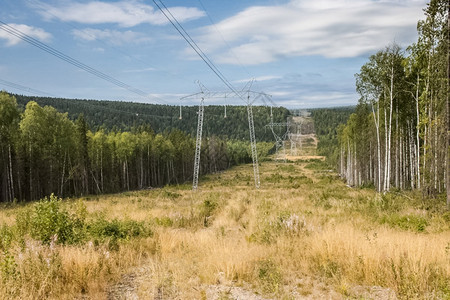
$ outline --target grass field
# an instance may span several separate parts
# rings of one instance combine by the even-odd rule
[[[200,179],[199,191],[193,192],[190,185],[172,186],[157,189],[75,199],[49,200],[32,204],[15,204],[2,207],[0,211],[0,293],[4,298],[35,299],[193,299],[450,299],[450,213],[445,211],[444,199],[422,200],[419,195],[394,193],[379,195],[368,189],[353,189],[348,187],[318,159],[284,163],[265,161],[261,166],[261,189],[254,190],[251,165],[240,166],[219,174],[205,176]]]

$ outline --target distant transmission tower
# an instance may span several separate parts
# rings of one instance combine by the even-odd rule
[[[301,151],[301,135],[300,133],[301,123],[299,124],[295,124],[296,132],[297,133],[292,133],[290,132],[288,136],[289,139],[291,144],[291,154],[292,156],[296,156],[298,155],[298,151],[297,146],[299,145]]]
[[[273,121],[273,117],[272,106],[270,115],[271,119],[271,122],[267,125],[266,126],[270,128],[275,139],[276,153],[281,156],[284,162],[286,162],[286,158],[285,141],[290,135],[290,124],[289,119],[287,122],[283,123],[274,123]],[[285,133],[281,136],[276,133],[274,129],[274,127],[285,127],[287,128]]]
[[[294,139],[295,134],[290,133],[289,136],[290,143],[291,149],[291,156],[297,156],[297,143],[296,139]]]
[[[258,162],[255,133],[252,104],[258,99],[262,99],[265,103],[265,99],[271,99],[271,96],[262,92],[255,92],[250,90],[253,81],[250,81],[241,91],[223,92],[210,92],[204,85],[197,81],[201,91],[197,93],[180,98],[180,100],[189,99],[200,99],[198,115],[198,121],[196,143],[196,148],[194,166],[193,186],[193,190],[197,190],[200,165],[200,159],[201,145],[204,111],[204,102],[206,99],[217,98],[227,99],[234,98],[239,98],[245,100],[247,106],[247,110],[249,126],[250,140],[252,157],[255,185],[256,189],[260,187],[259,165]],[[226,116],[226,104],[225,106],[225,118]],[[181,117],[181,110],[180,115]]]

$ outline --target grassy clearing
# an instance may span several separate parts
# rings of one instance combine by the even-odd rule
[[[192,192],[189,185],[175,186],[152,190],[65,200],[52,199],[34,204],[8,206],[0,209],[0,294],[19,299],[71,299],[79,297],[98,299],[106,298],[109,287],[119,280],[122,274],[141,273],[136,293],[144,299],[155,297],[162,299],[206,299],[211,286],[239,287],[269,298],[286,299],[306,297],[317,298],[380,298],[395,294],[399,298],[410,299],[419,298],[450,299],[450,214],[445,212],[443,199],[423,200],[418,195],[393,193],[379,196],[369,189],[350,189],[330,172],[323,161],[317,159],[287,163],[266,162],[261,165],[262,188],[254,191],[251,166],[240,166],[228,171],[202,178],[199,192]],[[222,291],[221,297],[226,300],[227,293]]]

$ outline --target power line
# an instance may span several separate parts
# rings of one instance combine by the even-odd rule
[[[117,102],[113,101],[103,100],[90,100],[76,99],[72,99],[73,100],[77,101],[81,101],[83,106],[85,105],[94,108],[102,110],[107,110],[118,113],[123,113],[135,116],[142,116],[151,118],[168,119],[174,119],[177,117],[171,116],[165,116],[159,115],[147,114],[140,112],[138,113],[130,111],[109,107],[110,104],[113,105]],[[18,84],[4,80],[0,79],[0,84],[14,88],[20,90],[30,92],[37,94],[47,95],[54,99],[58,99],[71,100],[71,99],[65,98],[58,97],[54,95],[38,90]],[[139,103],[145,105],[155,105],[157,104]],[[105,101],[108,102],[106,106],[102,105]],[[8,92],[7,93],[14,95],[16,95]],[[138,104],[133,102],[129,103]],[[34,97],[32,96],[26,96],[29,97]],[[67,110],[63,112],[68,112]]]
[[[227,87],[247,104],[247,110],[249,125],[250,141],[252,156],[255,185],[256,189],[260,187],[259,167],[258,163],[255,133],[252,107],[252,103],[254,100],[250,101],[250,94],[246,100],[244,97],[244,92],[237,92],[233,86],[194,41],[183,27],[171,13],[161,0],[159,1],[167,12],[167,14],[155,0],[152,0],[155,4],[169,21],[186,41],[190,46]],[[199,167],[200,150],[198,145],[201,145],[201,135],[203,119],[203,97],[199,107],[196,151],[196,160],[194,171],[194,178],[193,189],[196,190],[197,186],[195,179],[196,173]],[[178,24],[178,28],[174,22],[174,20]],[[173,20],[168,15],[169,13]],[[197,159],[198,154],[198,161]]]
[[[198,0],[198,1],[205,12],[210,22],[221,37],[223,41],[229,49],[231,53],[234,57],[243,70],[250,76],[252,77],[252,76],[249,72],[244,66],[232,49],[229,43],[227,42],[222,34],[215,24],[215,23],[211,17],[208,13],[206,8],[201,0]]]
[[[51,96],[52,97],[56,97],[53,95],[48,93],[35,89],[25,86],[15,83],[1,79],[0,80],[0,84],[19,90],[32,93],[43,95]]]
[[[149,94],[137,88],[131,86],[106,74],[91,67],[61,52],[44,43],[39,41],[15,28],[7,24],[0,20],[0,28],[10,34],[40,49],[68,63],[96,76],[117,86],[130,91],[140,96],[145,98],[149,98]],[[152,96],[160,100],[156,102],[167,104],[165,101],[155,96]]]
[[[101,39],[96,37],[95,35],[88,31],[83,31],[83,33],[89,36],[94,39],[98,42],[102,44],[103,46],[111,48],[125,56],[127,58],[135,60],[140,63],[145,65],[150,68],[154,69],[155,71],[164,73],[170,76],[175,76],[181,78],[186,79],[186,77],[172,72],[170,72],[158,67],[158,68],[150,64],[146,61],[119,48],[109,44]],[[39,7],[40,9],[45,10],[45,13],[51,15],[53,18],[62,20],[59,17],[47,10],[45,6],[40,2],[36,0],[26,0],[31,4]],[[63,21],[63,24],[69,28],[81,31],[83,29],[70,23]]]
[[[154,3],[173,26],[186,41],[190,46],[207,65],[215,74],[227,87],[238,95],[242,98],[242,95],[236,91],[236,89],[232,85],[214,64],[208,57],[201,49],[187,32],[184,28],[173,15],[164,3],[160,0],[161,5],[160,5],[154,0],[153,1]],[[171,15],[172,19],[168,16]],[[160,6],[162,5],[164,9]],[[248,101],[243,99],[241,100]]]
[[[205,12],[210,22],[218,33],[223,41],[230,51],[230,52],[236,60],[240,66],[249,76],[253,78],[254,77],[243,64],[240,60],[236,54],[232,49],[230,45],[226,40],[216,25],[210,14],[208,14],[207,10],[202,0],[198,0],[198,1]],[[270,104],[276,107],[277,106],[274,101],[270,98]],[[255,83],[258,84],[258,80],[255,80]],[[266,105],[268,104],[263,101],[265,106]]]
[[[115,108],[109,107],[109,103],[107,106],[101,104],[105,101],[95,100],[87,100],[73,99],[77,101],[82,101],[84,105],[90,106],[94,108],[128,114],[135,116],[143,116],[152,118],[169,119],[174,119],[174,117],[155,115],[142,113],[138,113],[130,111],[122,110]],[[11,82],[6,80],[0,79],[0,85],[7,86],[19,90],[36,94],[45,95],[49,96],[56,99],[61,98],[52,94],[39,90],[26,86],[16,83]],[[107,101],[114,105],[116,103],[113,101]],[[150,104],[142,103],[145,105],[149,105]],[[27,97],[32,97],[31,95]],[[94,103],[91,102],[94,101]]]

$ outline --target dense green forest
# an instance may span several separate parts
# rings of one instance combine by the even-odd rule
[[[166,130],[177,129],[192,135],[196,135],[198,106],[182,106],[182,119],[180,119],[180,110],[179,106],[149,104],[128,102],[69,99],[13,95],[17,100],[18,105],[23,109],[29,101],[34,101],[41,106],[51,106],[63,113],[67,111],[69,119],[76,120],[82,113],[91,130],[96,131],[100,129],[129,131],[142,125],[149,126],[157,133],[161,133]],[[203,133],[206,137],[213,136],[236,140],[249,140],[249,134],[246,106],[227,106],[227,118],[223,118],[225,110],[223,106],[205,106]],[[253,109],[255,126],[255,133],[257,141],[273,141],[273,137],[270,131],[265,127],[270,121],[270,108],[256,105]],[[274,122],[285,122],[290,113],[286,108],[273,108]]]
[[[337,166],[337,163],[339,154],[338,127],[341,125],[346,123],[351,114],[355,112],[355,106],[346,106],[344,107],[312,109],[310,110],[312,119],[313,117],[316,134],[319,140],[317,150],[318,154],[321,155],[326,156],[330,165]]]
[[[356,87],[360,97],[356,112],[352,114],[346,125],[339,129],[340,156],[339,169],[341,174],[350,185],[374,185],[378,191],[388,191],[392,188],[420,190],[427,196],[435,196],[445,191],[449,181],[449,78],[450,74],[449,55],[449,2],[445,0],[433,0],[426,6],[424,20],[418,21],[418,41],[404,50],[394,43],[370,57],[368,62],[362,66],[360,71],[356,76]]]
[[[28,102],[22,112],[15,98],[4,92],[0,92],[0,185],[1,189],[0,201],[27,200],[40,199],[53,193],[61,197],[97,193],[106,193],[162,186],[168,184],[183,183],[192,179],[195,141],[191,135],[175,128],[169,128],[156,134],[151,127],[144,125],[131,127],[129,131],[99,129],[92,132],[82,114],[73,122],[66,113],[61,113],[51,106],[41,106],[33,101]],[[201,174],[216,172],[237,164],[251,162],[250,144],[247,140],[227,140],[210,135],[204,139],[202,145]],[[258,146],[259,156],[264,157],[273,147],[273,143],[261,142]]]

